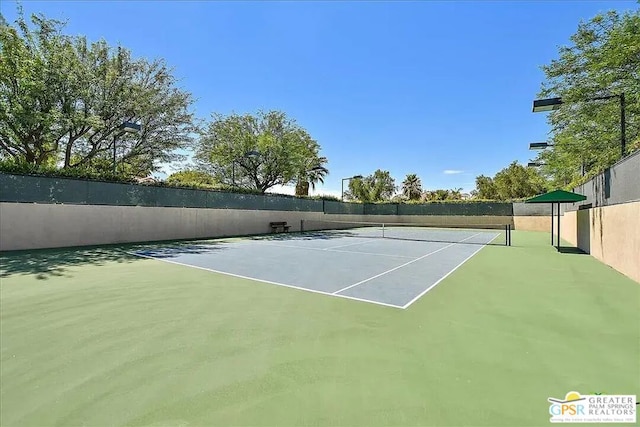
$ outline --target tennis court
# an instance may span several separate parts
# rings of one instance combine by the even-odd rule
[[[2,253],[0,267],[2,409],[0,423],[4,426],[83,425],[175,426],[182,425],[292,426],[307,425],[358,426],[420,425],[425,426],[535,426],[549,423],[549,398],[572,391],[637,394],[640,287],[635,282],[587,255],[557,252],[548,242],[548,233],[513,231],[513,247],[505,246],[501,230],[432,231],[421,241],[415,234],[380,238],[379,227],[221,240]],[[400,268],[345,291],[343,297],[323,296],[396,267]],[[379,305],[386,302],[401,308],[429,288],[429,292],[405,310]],[[257,279],[309,288],[302,290],[261,283]],[[349,300],[354,294],[376,304]],[[219,269],[223,274],[192,267]]]
[[[300,233],[285,233],[251,238],[155,246],[131,252],[135,255],[253,280],[258,282],[289,287],[316,293],[405,309],[488,244],[508,244],[510,233],[508,225],[448,228],[411,224],[384,224],[361,222],[319,221],[307,221],[306,227],[313,230]]]

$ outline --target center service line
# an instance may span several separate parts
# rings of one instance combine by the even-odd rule
[[[371,242],[370,240],[366,240],[364,241],[360,241],[353,243],[346,244],[334,246],[321,249],[326,251],[336,249],[350,246],[359,245]]]
[[[448,245],[429,253],[398,266],[388,270],[376,275],[363,280],[334,292],[333,293],[334,295],[340,293],[349,289],[387,274],[404,267],[415,262],[425,258],[431,255],[441,251],[456,244],[458,244],[481,234],[482,232],[476,234],[457,242],[449,244]]]

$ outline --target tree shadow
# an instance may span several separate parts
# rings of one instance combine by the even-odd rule
[[[205,242],[201,241],[183,241],[179,242],[173,242],[166,244],[160,243],[130,246],[126,252],[142,257],[161,258],[174,258],[183,255],[189,255],[213,253],[224,249],[223,241],[218,242],[210,241]]]
[[[68,276],[68,269],[72,267],[86,265],[101,266],[111,262],[126,263],[133,262],[137,258],[118,248],[113,247],[109,248],[86,247],[82,248],[48,249],[29,251],[7,252],[0,255],[0,278],[6,278],[18,275],[34,275],[39,281],[54,277]]]
[[[81,266],[103,266],[108,263],[130,263],[142,260],[146,258],[170,258],[186,254],[195,254],[210,253],[224,248],[219,242],[190,241],[152,242],[141,244],[118,245],[83,247],[48,249],[7,252],[0,254],[0,279],[21,275],[33,275],[39,280],[45,280],[54,277],[70,277],[69,268]]]
[[[290,232],[282,233],[276,233],[255,235],[244,237],[250,240],[284,241],[313,240],[327,240],[348,237],[368,237],[355,232],[346,230],[334,230],[326,231],[321,230],[317,231]],[[370,237],[374,237],[372,234]]]

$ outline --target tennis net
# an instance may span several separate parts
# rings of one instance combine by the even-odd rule
[[[511,224],[457,224],[393,223],[373,222],[326,220],[301,220],[301,231],[310,236],[326,237],[384,238],[389,239],[470,244],[493,245],[511,245]]]

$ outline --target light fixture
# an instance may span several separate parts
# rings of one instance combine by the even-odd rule
[[[112,165],[113,169],[113,173],[114,177],[117,173],[116,162],[116,145],[117,137],[123,133],[127,132],[132,133],[139,133],[142,129],[140,124],[128,121],[125,121],[117,127],[121,131],[118,133],[114,134],[113,147],[113,160]]]
[[[606,100],[614,98],[619,98],[620,106],[620,128],[621,150],[621,158],[624,158],[626,151],[626,130],[625,107],[625,94],[623,93],[618,94],[595,97],[585,99],[584,101],[589,101]],[[557,110],[564,103],[561,97],[556,97],[554,98],[550,98],[535,100],[533,102],[533,112],[543,112]]]
[[[357,179],[361,179],[364,177],[361,175],[356,175],[351,177],[345,178],[342,179],[342,185],[341,196],[341,200],[344,200],[344,181],[348,180]]]
[[[558,97],[553,98],[549,98],[545,99],[534,100],[533,105],[533,112],[542,112],[555,110],[559,109],[561,104],[563,103],[562,98]]]
[[[531,150],[535,150],[544,149],[553,146],[553,144],[550,144],[546,142],[535,142],[529,144],[529,149]]]

